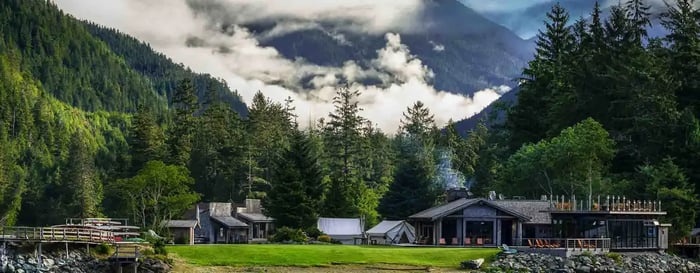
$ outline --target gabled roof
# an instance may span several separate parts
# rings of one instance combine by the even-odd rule
[[[498,205],[518,212],[529,217],[530,221],[527,223],[534,224],[551,224],[551,215],[548,211],[550,208],[550,201],[544,200],[495,200],[491,201]]]
[[[414,219],[429,220],[433,221],[469,207],[476,204],[482,204],[504,212],[508,214],[526,221],[530,221],[530,217],[519,212],[497,204],[492,201],[482,198],[474,198],[472,199],[462,198],[440,206],[433,207],[409,216],[410,219]]]
[[[273,222],[274,220],[273,218],[263,215],[265,214],[259,213],[237,213],[237,215],[245,220],[252,222]]]
[[[404,221],[394,221],[384,220],[377,225],[366,231],[367,234],[384,234],[388,232],[398,226],[402,224]]]
[[[197,221],[195,220],[165,220],[167,221],[163,221],[163,226],[167,228],[193,228],[197,225]]]
[[[224,225],[229,228],[238,227],[248,227],[248,225],[237,219],[231,216],[210,216],[211,218],[212,219]]]
[[[318,229],[324,233],[330,235],[362,235],[363,231],[363,225],[361,219],[357,218],[326,218],[320,217],[317,223]]]

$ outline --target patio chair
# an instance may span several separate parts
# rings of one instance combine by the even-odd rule
[[[439,241],[440,246],[441,245],[445,245],[446,243],[445,238],[440,238]]]
[[[577,243],[580,249],[581,248],[596,248],[596,246],[594,245],[589,244],[585,243],[584,243],[579,239],[577,239]]]
[[[477,238],[476,240],[476,244],[478,245],[482,245],[484,244],[483,239],[484,238]]]
[[[527,242],[528,242],[528,246],[531,248],[536,248],[537,246],[532,243],[532,240],[528,239]]]
[[[509,248],[507,244],[504,244],[498,249],[502,250],[502,253],[507,254],[515,254],[517,253],[517,249],[513,249]]]
[[[453,237],[451,241],[451,245],[457,245],[459,244],[457,238],[455,237]]]
[[[560,246],[560,244],[556,242],[550,243],[549,240],[545,240],[544,243],[544,244],[548,246],[546,247],[553,248],[559,248]]]
[[[470,237],[466,237],[465,239],[464,237],[464,245],[471,245],[471,239]]]

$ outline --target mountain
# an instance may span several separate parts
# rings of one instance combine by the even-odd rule
[[[175,64],[170,60],[139,41],[110,29],[106,29],[77,20],[65,14],[49,1],[28,0],[30,1],[9,0],[0,2],[0,53],[21,56],[21,70],[26,70],[41,83],[48,92],[60,100],[84,110],[93,111],[103,110],[125,112],[133,112],[138,105],[148,105],[155,109],[166,109],[175,82],[186,77],[194,78],[200,96],[200,100],[204,101],[204,90],[210,85],[219,91],[220,97],[228,102],[241,113],[245,113],[245,108],[239,97],[231,92],[221,80],[214,79],[207,75],[199,75],[180,65]]]
[[[455,0],[427,1],[426,7],[418,17],[423,27],[409,31],[397,29],[392,32],[401,33],[401,41],[435,73],[434,84],[437,89],[470,95],[479,90],[497,85],[513,85],[513,79],[520,74],[522,68],[532,56],[533,44],[522,39],[506,28],[491,21]],[[262,45],[275,47],[286,59],[302,58],[316,65],[342,66],[345,61],[354,60],[362,65],[377,56],[377,50],[385,46],[384,34],[372,34],[349,31],[334,23],[324,23],[318,28],[295,31],[261,41]],[[272,30],[278,22],[261,20],[245,26],[258,34]],[[343,41],[339,41],[337,37],[343,37]]]
[[[193,78],[201,101],[206,101],[205,90],[210,88],[217,90],[215,99],[222,99],[243,115],[247,111],[237,94],[231,92],[224,82],[207,75],[198,74],[154,51],[147,45],[121,33],[79,21],[59,10],[51,1],[37,0],[0,0],[0,221],[9,226],[17,223],[31,225],[60,223],[64,218],[79,215],[81,203],[86,196],[100,205],[103,189],[109,188],[109,183],[124,176],[130,165],[131,155],[128,143],[133,112],[139,105],[145,105],[152,109],[160,123],[167,121],[168,102],[172,99],[173,86],[182,79]],[[89,193],[80,191],[89,188]]]

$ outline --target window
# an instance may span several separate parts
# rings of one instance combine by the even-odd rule
[[[476,245],[494,244],[493,232],[494,230],[494,221],[466,221],[465,230],[465,238],[470,238],[470,243]]]

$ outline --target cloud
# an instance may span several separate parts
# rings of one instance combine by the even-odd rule
[[[527,9],[527,8],[544,3],[555,2],[554,0],[501,0],[495,1],[473,0],[458,0],[463,4],[479,12],[509,12]]]
[[[429,41],[429,42],[433,47],[433,51],[440,52],[444,51],[445,50],[445,46],[441,44],[439,44],[433,41]]]
[[[482,90],[469,97],[442,90],[436,90],[430,83],[435,73],[428,67],[401,42],[401,36],[393,31],[385,34],[385,45],[377,50],[375,59],[364,62],[348,60],[341,66],[323,66],[312,64],[302,59],[289,60],[283,57],[275,48],[262,46],[260,41],[286,32],[312,28],[323,29],[318,21],[304,19],[316,16],[330,20],[334,16],[352,23],[351,27],[358,31],[382,32],[391,29],[393,24],[410,19],[394,15],[415,12],[422,1],[407,0],[403,1],[361,0],[341,3],[318,0],[300,0],[293,3],[255,0],[212,0],[208,1],[162,0],[95,0],[86,2],[82,0],[56,0],[59,6],[75,16],[113,27],[147,42],[155,49],[198,72],[207,73],[226,80],[229,86],[239,92],[246,102],[250,102],[254,93],[259,90],[275,101],[281,102],[288,98],[293,98],[301,126],[326,115],[333,110],[332,99],[340,85],[362,92],[358,102],[364,110],[361,114],[375,123],[385,132],[394,133],[399,125],[401,114],[418,99],[431,109],[438,124],[443,126],[450,119],[459,120],[477,113],[511,89],[505,86]],[[274,18],[276,26],[264,33],[253,33],[243,24]],[[331,31],[325,32],[341,44],[351,45],[344,35]],[[402,9],[409,11],[395,12]]]

